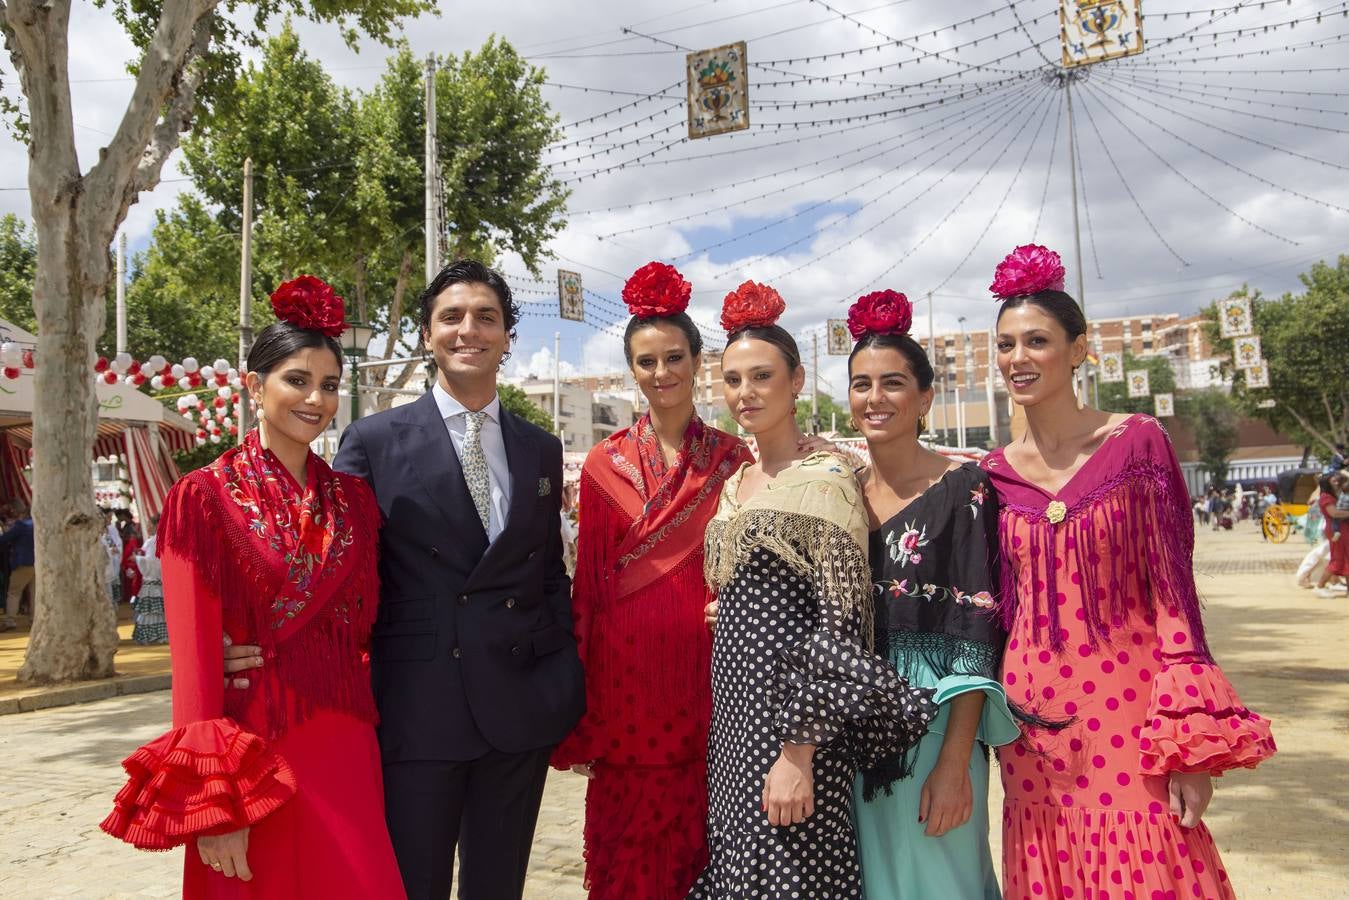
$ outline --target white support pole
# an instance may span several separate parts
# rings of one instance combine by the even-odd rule
[[[244,160],[244,173],[241,236],[241,269],[239,303],[239,359],[238,370],[241,376],[247,371],[247,360],[253,341],[251,321],[251,247],[253,212],[253,201],[252,196],[253,178],[251,157]],[[250,426],[249,400],[245,391],[240,391],[241,401],[238,407],[238,443],[242,442]]]
[[[818,403],[819,383],[818,342],[818,333],[812,331],[812,373],[811,414],[810,430],[812,434],[818,433],[819,429]]]
[[[126,352],[128,343],[127,330],[126,285],[126,272],[127,238],[124,230],[118,236],[116,263],[116,350],[118,354]]]
[[[1064,75],[1064,86],[1066,102],[1072,199],[1072,214],[1077,290],[1076,300],[1085,314],[1085,287],[1080,235],[1077,175],[1077,152],[1071,86],[1076,77],[1076,70],[1067,70]],[[1085,368],[1079,371],[1080,396],[1086,397],[1087,384]]]
[[[561,434],[560,429],[560,332],[555,332],[554,365],[553,404],[553,430],[555,434]]]
[[[966,436],[964,411],[962,397],[958,383],[955,388],[955,397],[957,436],[957,445],[963,449],[966,445]]]
[[[986,401],[989,426],[989,439],[991,447],[996,447],[1000,446],[999,434],[995,396],[994,377],[996,369],[995,362],[995,340],[993,331],[991,328],[987,333]]]

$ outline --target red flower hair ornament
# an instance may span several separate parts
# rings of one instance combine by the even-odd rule
[[[278,319],[307,330],[318,331],[332,338],[340,337],[346,329],[344,301],[329,284],[312,275],[302,275],[279,285],[270,298],[272,307]]]
[[[785,310],[785,302],[778,292],[770,286],[747,280],[724,298],[720,322],[728,335],[750,327],[766,327],[775,324]]]
[[[868,334],[908,334],[912,323],[912,304],[904,294],[891,290],[883,290],[863,295],[848,309],[847,326],[855,342]]]
[[[638,269],[625,283],[621,295],[631,314],[639,318],[661,318],[673,316],[686,310],[691,296],[691,285],[674,267],[664,263],[652,261]]]
[[[997,267],[990,291],[1000,300],[1021,296],[1027,296],[1046,290],[1062,291],[1064,286],[1065,270],[1059,254],[1041,245],[1028,244],[1016,247]]]

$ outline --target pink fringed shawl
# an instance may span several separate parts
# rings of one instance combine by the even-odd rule
[[[1109,641],[1110,633],[1127,621],[1129,597],[1143,598],[1144,613],[1153,616],[1159,606],[1178,609],[1187,621],[1201,659],[1212,662],[1204,635],[1192,566],[1194,536],[1189,497],[1174,451],[1162,425],[1152,417],[1135,414],[1118,425],[1068,483],[1055,495],[1020,476],[998,449],[983,460],[1001,500],[999,542],[1004,561],[999,607],[1009,632],[1017,615],[1031,615],[1033,639],[1056,650],[1063,649],[1066,633],[1060,622],[1061,611],[1068,607],[1066,595],[1081,594],[1081,611],[1092,646]],[[1050,507],[1057,502],[1063,505],[1052,517]]]

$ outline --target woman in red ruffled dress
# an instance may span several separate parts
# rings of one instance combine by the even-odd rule
[[[376,554],[380,510],[363,480],[335,472],[308,448],[336,414],[342,371],[343,302],[319,279],[303,276],[281,286],[271,299],[280,321],[261,332],[248,357],[247,387],[260,418],[258,428],[211,464],[180,479],[165,502],[158,538],[172,660],[173,728],[123,761],[129,777],[102,829],[140,848],[160,850],[186,844],[183,895],[190,898],[258,897],[263,898],[404,897],[404,891],[385,826],[374,708],[365,649],[378,601]],[[245,690],[223,690],[222,631],[236,644],[261,645],[265,663]]]
[[[710,596],[703,575],[703,539],[726,478],[751,458],[745,443],[700,421],[693,402],[702,348],[701,334],[685,312],[692,288],[673,267],[654,261],[636,271],[622,293],[632,315],[624,336],[626,359],[651,409],[632,426],[612,434],[589,452],[580,481],[580,526],[572,605],[578,647],[586,672],[587,714],[554,753],[553,765],[586,775],[585,882],[592,900],[671,900],[683,898],[706,862],[706,760],[710,697],[711,636],[702,615]]]
[[[1236,896],[1202,816],[1212,796],[1212,777],[1232,768],[1253,767],[1276,751],[1268,722],[1245,708],[1217,665],[1206,642],[1192,570],[1193,524],[1186,487],[1169,438],[1155,418],[1085,408],[1074,396],[1073,372],[1087,357],[1086,320],[1074,300],[1062,291],[1063,268],[1058,256],[1044,247],[1020,246],[1000,265],[992,290],[1003,301],[997,321],[997,361],[1013,399],[1026,408],[1026,434],[983,461],[1000,499],[1000,545],[1006,563],[1000,600],[1009,637],[1002,665],[1007,698],[1063,728],[1025,728],[1019,741],[998,748],[1004,789],[1003,888],[1007,898],[1231,898]]]

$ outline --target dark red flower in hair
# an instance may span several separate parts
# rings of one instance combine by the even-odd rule
[[[631,314],[639,318],[669,317],[685,311],[690,301],[691,285],[674,267],[654,260],[639,268],[625,283],[621,295]]]
[[[862,296],[849,308],[847,320],[848,329],[855,341],[867,334],[907,334],[912,324],[912,304],[903,293],[887,289]]]
[[[724,298],[720,324],[729,334],[751,327],[763,327],[775,324],[785,310],[785,302],[778,292],[770,286],[747,280]]]
[[[304,329],[318,331],[336,339],[346,330],[344,301],[326,282],[312,275],[302,275],[280,285],[270,297],[272,307],[278,319]]]

